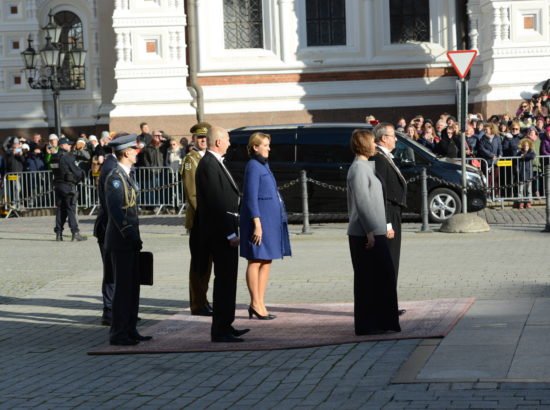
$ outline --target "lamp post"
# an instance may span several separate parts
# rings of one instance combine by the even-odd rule
[[[83,68],[87,51],[78,46],[76,39],[72,39],[74,44],[60,42],[62,27],[56,24],[51,9],[48,24],[42,30],[46,42],[43,48],[37,52],[32,46],[32,37],[29,33],[27,49],[21,53],[24,63],[29,86],[33,89],[52,90],[54,110],[56,135],[61,136],[61,126],[59,108],[59,98],[60,90],[75,90],[85,88],[85,84],[80,77],[80,73]],[[38,65],[38,55],[40,55],[41,65]],[[68,63],[64,62],[68,57]]]

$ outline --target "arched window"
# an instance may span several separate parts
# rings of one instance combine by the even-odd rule
[[[59,40],[62,50],[65,54],[61,69],[65,71],[65,75],[71,78],[71,82],[79,82],[79,88],[86,88],[85,71],[85,67],[71,67],[68,52],[71,48],[76,47],[84,49],[83,27],[82,22],[78,16],[74,13],[69,11],[59,11],[54,16],[55,23],[62,27],[62,31]]]

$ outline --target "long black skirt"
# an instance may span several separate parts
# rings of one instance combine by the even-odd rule
[[[384,331],[400,331],[395,273],[387,239],[384,235],[375,236],[375,247],[366,250],[366,237],[349,236],[350,251],[354,273],[354,308],[355,330],[356,335],[363,335],[371,332]]]

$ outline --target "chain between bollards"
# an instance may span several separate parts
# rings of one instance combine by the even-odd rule
[[[310,234],[312,233],[310,229],[309,218],[308,198],[307,181],[308,183],[307,175],[305,170],[301,170],[300,173],[301,188],[302,194],[302,203],[303,219],[303,223],[302,234]]]
[[[542,232],[550,232],[550,163],[547,163],[545,169],[545,175],[546,173],[545,180],[545,186],[546,206],[546,224],[545,228]]]
[[[422,222],[421,232],[433,232],[429,229],[428,220],[428,197],[427,178],[428,180],[427,174],[427,170],[424,166],[421,170],[421,190],[422,206],[421,210]]]

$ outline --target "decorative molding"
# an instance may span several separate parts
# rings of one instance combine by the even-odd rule
[[[502,48],[494,48],[492,54],[495,57],[517,57],[521,56],[528,57],[538,57],[542,56],[547,57],[550,53],[550,47],[546,46],[540,47],[528,47],[508,48],[510,47]]]
[[[510,30],[511,22],[509,17],[510,15],[510,8],[508,7],[501,7],[500,9],[501,23],[501,30],[500,37],[501,41],[506,41],[510,39]]]
[[[187,77],[188,71],[186,67],[175,67],[171,68],[161,68],[139,69],[119,68],[114,71],[116,71],[115,75],[116,79],[128,79],[151,78],[174,77]]]
[[[159,16],[155,17],[137,17],[133,16],[123,17],[118,16],[113,19],[113,28],[134,28],[138,27],[142,28],[147,27],[165,27],[169,26],[176,27],[181,27],[186,25],[186,20],[185,16],[173,16],[163,17]]]
[[[184,59],[186,45],[184,37],[185,35],[186,34],[182,31],[177,31],[176,34],[176,59],[179,61],[183,61]]]
[[[126,32],[122,32],[123,48],[123,61],[126,62],[131,62],[132,60],[132,48],[131,35],[130,31],[124,31]]]
[[[36,18],[37,7],[36,4],[36,0],[27,0],[26,3],[26,16],[28,20],[35,20]]]

